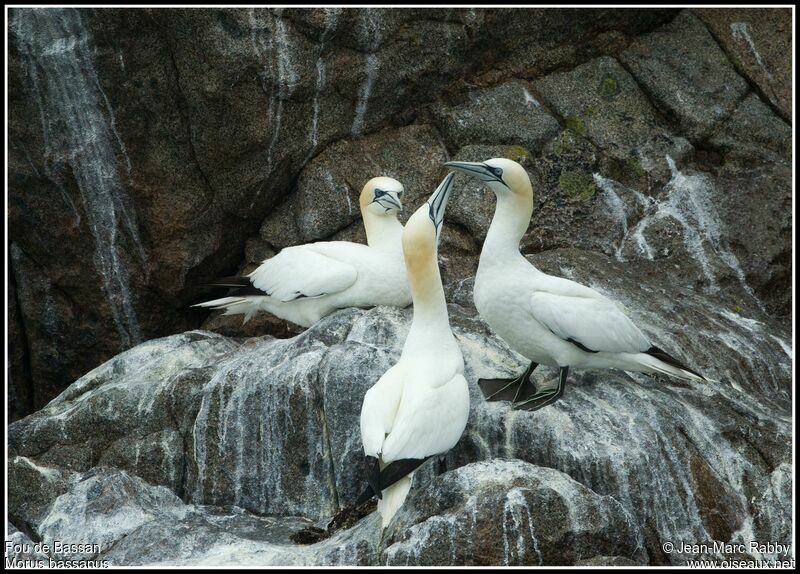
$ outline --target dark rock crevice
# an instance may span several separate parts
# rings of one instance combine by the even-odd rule
[[[7,342],[10,363],[9,368],[8,423],[14,422],[35,410],[36,400],[36,388],[31,377],[31,369],[28,345],[28,337],[26,333],[24,317],[20,311],[15,278],[13,260],[7,251],[9,279],[8,291],[9,306],[7,310],[8,316],[9,338]]]

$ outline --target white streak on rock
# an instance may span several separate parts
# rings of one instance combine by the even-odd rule
[[[327,83],[325,62],[324,57],[327,45],[327,40],[330,34],[335,28],[341,8],[323,8],[325,16],[325,27],[321,36],[316,64],[316,82],[315,93],[313,103],[313,109],[312,124],[310,132],[310,139],[311,147],[304,161],[305,162],[310,160],[317,148],[318,144],[318,130],[320,107],[320,96]]]
[[[527,104],[533,104],[536,108],[541,107],[541,104],[531,95],[527,89],[523,88],[523,91],[526,105]]]
[[[735,22],[730,25],[732,36],[736,41],[746,43],[756,60],[758,64],[770,80],[772,80],[772,75],[767,68],[762,59],[749,32],[750,30],[750,25],[746,22]]]
[[[122,343],[126,347],[141,341],[141,334],[131,292],[129,271],[123,257],[126,247],[121,231],[126,231],[128,241],[146,268],[146,255],[138,233],[135,214],[126,190],[119,176],[114,141],[130,172],[130,159],[116,127],[112,109],[95,70],[91,37],[84,25],[79,11],[72,9],[20,9],[13,25],[24,58],[27,62],[32,86],[42,117],[46,160],[52,164],[68,164],[73,173],[82,201],[88,225],[95,241],[94,263],[101,280],[101,288],[110,307],[113,320]],[[49,176],[61,187],[61,177],[48,165]],[[62,194],[74,210],[74,205],[62,188]]]
[[[380,42],[379,30],[374,9],[365,9],[363,13],[364,17],[362,21],[361,40],[369,44],[370,51],[366,59],[366,77],[359,91],[355,115],[351,129],[351,134],[355,137],[362,136],[365,126],[367,109],[372,90],[380,69],[380,62],[377,53]]]

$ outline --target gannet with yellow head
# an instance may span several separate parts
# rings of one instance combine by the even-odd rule
[[[473,293],[475,305],[483,320],[515,350],[532,361],[525,372],[514,379],[481,379],[479,385],[488,400],[511,400],[515,408],[535,410],[553,402],[562,396],[569,368],[611,368],[648,373],[658,372],[682,379],[705,380],[701,375],[652,343],[613,301],[590,288],[573,281],[545,274],[532,265],[519,251],[520,242],[527,229],[533,210],[532,186],[528,174],[520,164],[509,159],[496,158],[481,162],[449,162],[445,164],[452,170],[483,181],[497,196],[496,210],[481,252]],[[556,385],[538,389],[530,382],[530,375],[538,364],[560,368]]]
[[[218,280],[212,284],[237,290],[230,296],[194,305],[225,310],[225,314],[244,314],[246,323],[257,311],[265,311],[304,327],[308,327],[323,317],[340,308],[385,305],[404,307],[410,304],[411,296],[406,277],[401,241],[403,228],[397,217],[402,208],[401,200],[404,189],[400,182],[390,177],[377,177],[368,181],[363,188],[359,198],[360,209],[367,237],[367,245],[341,241],[319,242],[285,248],[273,257],[265,261],[249,275],[242,277],[229,277]]]
[[[437,257],[437,250],[446,206],[452,187],[453,173],[444,179],[428,201],[415,212],[406,224],[402,238],[405,261],[413,302],[413,320],[399,361],[387,371],[365,395],[361,412],[361,435],[367,462],[367,481],[369,485],[357,502],[361,503],[376,495],[379,499],[378,508],[384,529],[402,504],[411,486],[412,472],[428,458],[446,453],[457,443],[465,428],[469,413],[469,394],[461,351],[451,331]]]

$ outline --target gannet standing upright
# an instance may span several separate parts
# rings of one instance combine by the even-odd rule
[[[401,238],[403,227],[396,217],[402,208],[401,199],[404,190],[401,183],[389,177],[376,177],[366,183],[360,195],[359,203],[367,238],[367,245],[341,241],[320,242],[288,247],[264,262],[247,276],[222,278],[211,285],[238,289],[234,295],[194,305],[226,310],[225,314],[245,314],[245,323],[258,311],[262,310],[304,327],[308,327],[323,317],[340,308],[385,305],[404,307],[410,304],[411,300],[402,252]]]
[[[520,164],[504,158],[496,158],[481,162],[449,162],[445,164],[451,169],[483,181],[494,191],[497,201],[495,213],[482,249],[473,294],[476,309],[489,326],[515,350],[530,360],[531,364],[522,375],[513,379],[483,379],[479,384],[487,400],[511,400],[515,408],[535,410],[553,402],[562,395],[569,368],[611,368],[648,373],[658,372],[682,379],[705,380],[701,375],[650,342],[614,302],[592,289],[573,281],[548,275],[537,269],[519,252],[519,244],[528,226],[533,210],[532,185],[526,172]],[[538,364],[560,368],[559,377],[555,388],[537,390],[530,381],[530,375]]]
[[[447,201],[452,188],[454,174],[450,174],[442,182],[427,202],[415,212],[406,224],[402,237],[404,254],[413,301],[413,320],[399,360],[365,394],[361,412],[361,435],[367,462],[367,478],[368,486],[356,503],[362,503],[375,495],[379,497],[378,507],[384,529],[402,504],[410,488],[412,472],[429,457],[445,453],[457,443],[466,425],[469,413],[469,394],[461,351],[451,331],[437,258],[437,246]]]

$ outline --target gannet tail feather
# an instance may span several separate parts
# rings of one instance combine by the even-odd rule
[[[234,297],[225,297],[195,304],[191,305],[193,307],[201,307],[215,309],[219,309],[226,308],[230,306],[244,301],[243,297]]]
[[[638,356],[643,365],[663,374],[687,380],[708,381],[705,377],[665,351],[655,346],[651,346],[648,350]]]
[[[386,528],[403,503],[410,489],[412,481],[412,474],[408,474],[383,491],[383,497],[378,502],[377,509],[381,516],[382,523],[382,527]]]
[[[245,316],[243,323],[247,323],[256,312],[260,310],[263,299],[250,296],[249,297],[231,296],[191,305],[194,307],[201,307],[215,309],[225,309],[224,315],[244,314]]]

